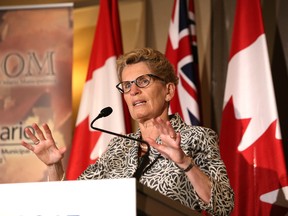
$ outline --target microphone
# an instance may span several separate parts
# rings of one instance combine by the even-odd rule
[[[113,111],[114,110],[110,107],[105,107],[107,108],[103,108],[98,115],[94,120],[94,122],[98,119],[100,118],[109,116]]]
[[[109,116],[112,112],[114,110],[110,107],[105,107],[107,108],[103,108],[95,119],[91,122],[90,126],[92,129],[100,131],[106,133],[121,137],[127,139],[135,141],[146,144],[147,148],[148,147],[147,151],[144,155],[137,168],[133,176],[134,177],[138,180],[139,180],[141,176],[144,171],[145,167],[149,164],[149,158],[150,146],[147,142],[143,140],[130,137],[110,131],[95,127],[93,125],[97,119],[98,120],[100,118]]]

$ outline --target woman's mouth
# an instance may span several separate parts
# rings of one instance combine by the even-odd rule
[[[133,102],[133,106],[138,106],[142,105],[146,103],[146,101],[142,100],[141,101],[137,101]]]

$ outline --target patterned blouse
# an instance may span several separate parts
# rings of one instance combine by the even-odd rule
[[[184,172],[172,161],[161,156],[155,148],[151,147],[149,155],[150,165],[149,164],[138,181],[143,184],[174,200],[176,200],[185,205],[199,212],[203,210],[213,215],[229,215],[234,206],[234,193],[230,185],[225,166],[220,157],[217,134],[212,130],[208,128],[196,126],[192,126],[185,124],[178,114],[170,115],[170,122],[176,132],[180,132],[181,136],[181,147],[185,153],[193,158],[196,164],[210,179],[212,183],[211,199],[208,204],[203,202],[194,189]],[[138,159],[139,142],[119,137],[115,137],[110,142],[107,150],[98,160],[95,164],[91,165],[79,176],[78,180],[96,179],[131,178],[137,169],[139,158]],[[140,139],[141,133],[139,129],[135,132],[127,135],[134,138]],[[161,139],[155,140],[161,145]]]

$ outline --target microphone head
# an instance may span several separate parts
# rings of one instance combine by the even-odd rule
[[[113,111],[111,107],[105,107],[107,108],[103,108],[98,115],[91,123],[90,126],[91,124],[91,128],[93,128],[93,126],[94,122],[100,118],[109,116],[112,112]]]
[[[106,117],[110,115],[112,113],[113,109],[110,107],[105,107],[107,108],[103,108],[100,113],[100,114],[102,117]]]

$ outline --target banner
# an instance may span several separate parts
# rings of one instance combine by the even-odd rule
[[[32,144],[32,141],[26,136],[24,129],[31,126],[34,122],[39,124],[48,123],[52,130],[53,134],[58,146],[66,145],[68,149],[71,141],[72,100],[71,93],[73,33],[72,4],[56,4],[52,5],[5,7],[0,8],[0,174],[0,183],[22,182],[35,181],[46,181],[46,166],[31,152],[21,146],[21,139]]]
[[[262,17],[260,0],[237,0],[236,11],[232,41],[226,82],[220,139],[220,148],[222,157],[226,165],[229,178],[235,193],[235,206],[232,215],[267,216],[276,215],[274,216],[287,215],[288,209],[287,201],[288,193],[288,179],[285,164],[281,134],[273,84]]]

